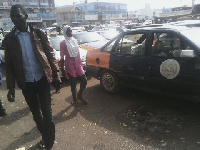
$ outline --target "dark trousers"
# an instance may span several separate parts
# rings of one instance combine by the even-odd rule
[[[6,113],[5,112],[5,108],[4,110],[3,105],[1,99],[0,100],[0,114]]]
[[[77,79],[80,80],[80,91],[82,92],[86,87],[87,83],[87,79],[84,73],[82,76],[78,76],[76,79],[76,77],[72,77],[69,73],[68,75],[70,80],[71,90],[72,94],[77,92],[76,86],[77,84]]]
[[[53,146],[55,139],[55,126],[52,120],[51,98],[50,89],[50,85],[47,80],[46,77],[42,77],[39,81],[35,82],[26,82],[26,89],[24,90],[22,90],[22,92],[29,107],[32,113],[33,117],[38,129],[42,135],[42,139],[44,140],[46,149],[51,149]]]

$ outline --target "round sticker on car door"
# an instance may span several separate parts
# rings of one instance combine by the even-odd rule
[[[168,79],[173,79],[178,75],[180,70],[180,66],[178,62],[176,60],[172,59],[168,59],[163,62],[162,63],[160,66],[160,71],[161,75]]]

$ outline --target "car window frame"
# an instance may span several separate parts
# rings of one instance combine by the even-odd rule
[[[199,53],[200,53],[197,49],[197,47],[198,46],[194,45],[194,43],[182,34],[180,33],[182,32],[177,32],[174,30],[152,30],[150,33],[150,34],[149,38],[150,36],[149,43],[150,41],[149,45],[150,44],[149,48],[150,46],[150,50],[149,52],[151,57],[157,57],[161,58],[163,56],[158,56],[152,55],[153,51],[152,46],[154,38],[153,34],[156,33],[167,33],[174,34],[174,35],[182,40],[184,41],[182,42],[185,42],[190,46],[193,51],[194,49],[195,55],[196,53],[199,58]],[[187,59],[187,57],[165,57],[168,58],[180,58]]]
[[[108,42],[103,47],[101,47],[101,52],[108,52],[108,53],[111,53],[114,46],[115,46],[117,40],[117,41],[119,36],[121,36],[121,34],[118,35],[112,39]],[[112,47],[110,51],[105,50],[106,47],[111,44],[111,43],[115,41],[114,45]],[[116,41],[115,41],[116,40]]]
[[[147,56],[147,50],[148,48],[147,47],[149,42],[148,41],[148,31],[146,30],[136,30],[138,31],[134,31],[124,32],[120,34],[120,38],[118,38],[112,48],[111,52],[113,53],[117,53],[117,52],[114,52],[115,46],[116,48],[117,43],[119,43],[119,42],[123,37],[127,35],[138,34],[145,34],[146,36],[146,40],[145,44],[144,55],[138,55],[128,54],[118,53],[119,55],[128,55],[135,56],[139,57],[137,56],[142,57],[140,56],[144,57],[142,56]]]

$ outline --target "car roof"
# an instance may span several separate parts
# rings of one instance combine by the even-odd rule
[[[87,33],[87,31],[80,31],[80,30],[76,32],[71,33],[74,35],[76,34]]]
[[[167,23],[167,24],[178,25],[185,25],[196,24],[200,24],[200,20],[182,20],[184,21],[179,21]]]
[[[128,31],[124,31],[126,32],[139,31],[164,31],[168,30],[169,32],[169,30],[179,32],[182,30],[191,30],[192,28],[193,27],[179,26],[175,26],[171,25],[167,26],[164,26],[160,24],[160,25],[155,26],[157,25],[150,26],[152,25],[148,26],[143,26],[137,27]]]

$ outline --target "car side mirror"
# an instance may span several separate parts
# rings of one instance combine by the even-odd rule
[[[180,54],[180,57],[195,57],[195,53],[194,50],[182,50]]]

